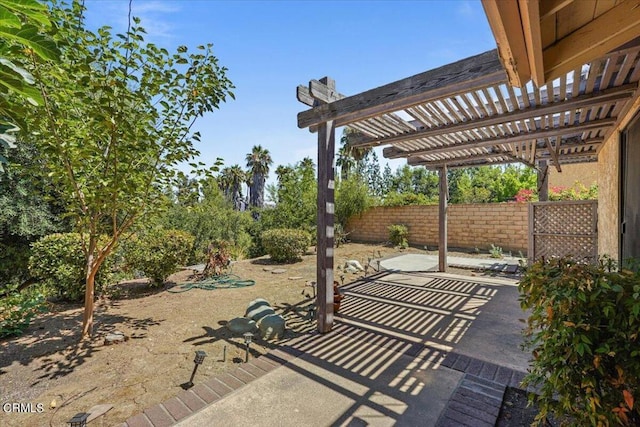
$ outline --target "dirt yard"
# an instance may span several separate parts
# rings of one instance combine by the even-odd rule
[[[195,289],[182,293],[169,293],[170,283],[164,288],[153,290],[142,280],[118,284],[111,294],[119,294],[119,299],[100,299],[97,304],[94,338],[90,344],[78,344],[83,309],[78,305],[54,305],[48,313],[35,320],[23,336],[0,341],[0,383],[3,407],[8,403],[31,403],[31,414],[0,410],[0,426],[64,426],[73,415],[99,404],[113,404],[114,408],[90,425],[103,426],[118,425],[129,417],[178,393],[191,374],[195,350],[204,350],[208,355],[193,381],[198,382],[244,361],[245,351],[242,338],[233,337],[224,325],[231,319],[244,315],[248,303],[258,297],[266,298],[287,320],[286,340],[315,328],[315,324],[307,318],[312,290],[304,284],[315,279],[315,253],[309,252],[299,263],[275,266],[265,257],[233,263],[232,272],[241,278],[255,280],[254,286],[240,288],[209,290]],[[339,266],[349,259],[359,260],[364,266],[368,259],[386,257],[399,252],[393,248],[380,245],[348,244],[336,249],[335,265]],[[278,342],[258,341],[251,345],[251,358],[278,346]],[[112,331],[121,331],[128,339],[125,343],[104,346],[104,337]],[[170,277],[171,282],[185,282],[193,271],[182,271]],[[408,248],[406,253],[425,253],[424,249]],[[345,274],[345,284],[356,278],[357,274]],[[286,269],[284,273],[274,274],[273,269]],[[341,271],[336,271],[336,279],[340,280]],[[476,274],[468,271],[455,271],[459,273]]]

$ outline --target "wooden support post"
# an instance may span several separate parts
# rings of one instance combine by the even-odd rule
[[[334,248],[334,186],[335,172],[334,167],[335,145],[335,122],[331,120],[318,125],[318,175],[317,198],[317,298],[317,328],[320,333],[328,333],[333,327],[333,307],[334,295],[333,290],[334,274],[333,270],[334,266],[333,252]],[[327,76],[318,81],[314,80],[310,81],[308,91],[303,88],[298,88],[298,99],[303,98],[302,102],[309,103],[313,98],[313,105],[321,105],[334,102],[345,97],[335,91],[335,81]]]
[[[446,272],[448,267],[447,260],[447,221],[448,199],[449,195],[448,192],[447,165],[443,165],[439,170],[439,272]]]
[[[334,245],[334,169],[333,165],[335,150],[335,126],[333,120],[319,125],[318,130],[318,171],[317,218],[317,325],[319,333],[326,333],[330,331],[333,325],[333,301],[334,261],[333,257]]]
[[[537,181],[538,197],[539,201],[548,201],[548,162],[545,160],[543,160],[538,162]]]

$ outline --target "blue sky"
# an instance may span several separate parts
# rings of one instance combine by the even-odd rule
[[[334,77],[339,93],[353,95],[494,48],[495,44],[480,2],[460,0],[430,1],[209,1],[133,0],[133,15],[140,17],[150,41],[170,49],[182,44],[192,47],[211,42],[221,65],[228,68],[228,76],[235,86],[236,100],[230,100],[217,111],[200,119],[196,126],[203,136],[197,147],[202,152],[200,160],[209,165],[218,157],[224,158],[225,165],[239,164],[244,167],[246,155],[254,145],[260,144],[271,152],[274,163],[272,172],[278,164],[293,164],[306,156],[316,159],[316,135],[297,127],[297,113],[307,108],[295,98],[296,86],[326,76]],[[87,24],[92,28],[108,24],[121,33],[126,29],[128,0],[87,0]],[[390,163],[393,169],[405,162],[397,160]]]

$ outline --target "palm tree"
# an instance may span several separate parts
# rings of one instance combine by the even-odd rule
[[[264,204],[264,194],[265,182],[268,175],[270,165],[273,163],[269,151],[258,145],[253,147],[251,153],[247,154],[246,159],[248,171],[251,175],[250,186],[250,206],[261,208]]]
[[[222,170],[219,182],[224,194],[233,204],[235,210],[241,210],[243,202],[242,185],[246,181],[247,175],[242,169],[240,165],[237,164],[230,167],[226,167]]]
[[[280,165],[276,168],[275,172],[277,176],[278,186],[279,189],[282,188],[284,180],[293,172],[293,168],[289,166],[286,166]]]
[[[342,137],[341,138],[341,146],[338,151],[338,156],[335,164],[340,168],[340,176],[342,180],[348,179],[350,173],[360,160],[362,160],[371,149],[368,147],[354,147],[350,145],[350,139],[359,133],[351,128],[344,128]]]

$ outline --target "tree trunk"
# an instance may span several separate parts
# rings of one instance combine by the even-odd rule
[[[91,252],[87,258],[86,275],[85,300],[82,334],[81,339],[90,338],[92,333],[94,308],[95,286],[95,277],[99,266],[94,266],[94,256]]]

